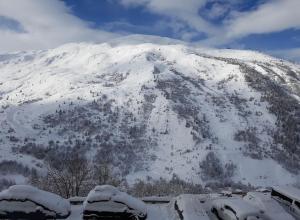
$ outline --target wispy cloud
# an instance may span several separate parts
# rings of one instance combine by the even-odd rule
[[[216,27],[209,22],[204,19],[198,12],[200,8],[201,8],[206,4],[207,0],[184,0],[186,1],[178,0],[124,0],[120,0],[121,4],[122,4],[128,7],[143,6],[148,10],[153,13],[159,14],[159,15],[167,17],[172,20],[173,20],[174,24],[178,25],[178,23],[184,23],[195,30],[195,31],[207,34],[208,36],[213,35],[217,32]]]
[[[261,34],[281,31],[292,28],[300,28],[300,0],[273,0],[259,6],[256,10],[251,11],[242,13],[237,12],[233,12],[230,18],[225,22],[226,28],[226,34],[228,38],[234,38],[246,36],[250,34]]]
[[[283,31],[289,29],[300,29],[300,0],[256,0],[257,4],[253,7],[247,10],[240,11],[240,6],[246,1],[242,0],[121,0],[110,0],[111,4],[117,4],[127,10],[137,7],[159,17],[151,28],[142,24],[132,24],[126,20],[108,22],[102,25],[100,29],[94,27],[99,27],[99,25],[94,25],[75,16],[62,0],[0,0],[0,53],[8,51],[34,49],[39,49],[55,47],[62,44],[70,42],[89,41],[101,42],[122,35],[133,33],[159,34],[168,31],[170,36],[188,41],[203,38],[199,43],[206,46],[214,46],[235,45],[240,39],[253,34],[263,34]],[[297,57],[298,49],[292,50],[285,50],[288,58]]]
[[[119,0],[122,4],[128,7],[143,6],[150,11],[167,17],[176,21],[178,27],[178,23],[183,23],[187,25],[196,32],[204,33],[208,36],[200,43],[211,46],[218,46],[227,44],[244,37],[254,34],[263,34],[277,32],[293,28],[296,29],[300,28],[300,0],[280,0],[258,1],[258,5],[257,5],[248,11],[239,12],[239,7],[234,7],[241,5],[243,1],[239,0],[234,0],[230,1],[226,0],[188,0],[184,1],[180,0]],[[219,19],[221,16],[222,22],[217,24],[212,21],[215,19]],[[179,37],[183,36],[181,32],[177,31]],[[205,7],[210,4],[210,7]]]
[[[0,0],[0,15],[2,18],[2,29],[0,25],[0,52],[19,50],[51,48],[68,42],[85,41],[103,41],[111,38],[115,36],[114,34],[96,29],[92,29],[88,23],[81,20],[72,14],[69,9],[62,1],[56,0],[5,0]],[[9,21],[11,22],[23,30],[21,31],[16,31],[15,27],[6,23]]]
[[[295,61],[300,64],[300,48],[294,48],[292,49],[275,50],[268,51],[268,53],[278,57],[293,61]]]

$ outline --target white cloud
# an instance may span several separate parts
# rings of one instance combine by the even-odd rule
[[[168,17],[178,22],[183,22],[191,28],[198,32],[205,33],[208,35],[212,35],[217,32],[216,28],[211,23],[207,21],[198,14],[199,9],[206,4],[207,0],[149,0],[121,0],[122,4],[129,7],[132,6],[142,5],[146,7],[146,9],[153,13]]]
[[[270,0],[260,4],[251,10],[246,12],[237,12],[234,6],[243,4],[243,0],[217,0],[184,0],[186,1],[178,0],[118,0],[124,5],[128,7],[140,6],[144,6],[148,11],[173,19],[174,28],[173,29],[176,34],[183,39],[188,39],[192,38],[183,36],[195,36],[197,32],[207,34],[207,38],[199,43],[210,46],[227,45],[225,44],[231,43],[235,40],[252,34],[260,34],[271,33],[293,28],[300,28],[300,0]],[[214,19],[229,13],[227,12],[232,11],[226,17],[221,25],[216,25],[205,18]],[[182,33],[182,29],[178,29],[179,23],[187,25],[195,32],[189,30],[187,35]],[[213,6],[209,9],[203,7],[209,2]],[[204,9],[200,15],[198,12]],[[169,22],[171,26],[173,22]]]
[[[150,12],[164,17],[151,27],[133,25],[125,21],[108,23],[102,27],[106,30],[112,30],[121,34],[129,34],[130,31],[142,33],[163,32],[167,30],[172,29],[176,36],[187,41],[193,39],[203,33],[207,35],[207,38],[199,43],[211,46],[225,45],[234,44],[235,40],[252,34],[260,34],[276,32],[292,28],[300,28],[300,0],[270,0],[247,12],[234,11],[234,5],[239,5],[243,3],[243,0],[115,0],[111,3],[120,3],[126,7],[142,6]],[[61,0],[0,0],[0,53],[17,50],[38,49],[55,47],[68,42],[91,41],[101,42],[117,36],[117,34],[93,28],[90,24],[73,15],[71,10]],[[221,25],[215,25],[209,19],[213,19],[227,15],[230,10],[231,12]],[[203,7],[208,3],[212,5],[210,9]],[[290,51],[290,55],[297,54],[297,51]],[[6,25],[5,22],[11,22]]]
[[[33,49],[41,49],[55,47],[64,43],[82,41],[103,41],[111,38],[115,36],[114,34],[99,30],[90,28],[89,24],[72,15],[69,9],[62,1],[56,0],[0,0],[0,15],[19,23],[24,31],[20,32],[17,32],[12,29],[0,29],[0,51],[1,53],[9,51]]]
[[[223,24],[219,27],[219,31],[215,35],[208,38],[200,42],[198,42],[207,46],[217,46],[229,44],[233,42],[238,39],[248,36],[252,34],[262,34],[278,32],[289,29],[300,29],[300,0],[271,0],[267,2],[262,4],[261,4],[256,8],[250,11],[244,12],[235,11],[231,11],[230,15],[224,19]]]
[[[224,15],[224,14],[230,10],[230,8],[228,4],[215,3],[211,8],[208,13],[208,17],[211,19],[215,19],[220,17]]]
[[[261,34],[281,31],[292,28],[300,28],[300,12],[299,14],[300,6],[300,0],[273,0],[259,6],[256,10],[248,12],[242,13],[233,13],[232,18],[225,23],[226,27],[226,37],[230,39],[240,37],[246,36],[250,34]]]

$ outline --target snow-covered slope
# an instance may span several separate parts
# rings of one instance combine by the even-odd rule
[[[300,127],[300,67],[294,64],[276,59],[260,53],[250,51],[220,50],[205,49],[164,40],[163,43],[144,43],[126,38],[103,44],[68,44],[52,50],[24,52],[0,55],[0,161],[14,160],[33,168],[41,168],[50,149],[60,150],[70,147],[82,147],[91,159],[95,156],[112,165],[130,181],[149,176],[156,178],[162,177],[169,178],[174,174],[186,180],[200,183],[215,180],[230,179],[256,185],[268,185],[294,183],[298,178],[300,147],[299,133]],[[13,168],[11,172],[0,172],[8,177],[17,173]]]

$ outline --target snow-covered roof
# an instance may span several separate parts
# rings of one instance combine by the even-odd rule
[[[285,211],[283,207],[282,207],[273,199],[271,197],[269,193],[253,192],[249,192],[243,199],[260,209],[263,209],[266,215],[270,217],[273,220],[293,220],[294,218]]]
[[[15,202],[15,203],[20,201],[23,202],[30,201],[34,203],[38,206],[41,206],[46,209],[50,211],[55,213],[60,216],[69,216],[71,209],[70,203],[65,199],[55,194],[41,190],[31,186],[25,185],[15,185],[10,187],[6,190],[0,192],[0,203],[7,202],[11,203]],[[3,210],[6,208],[3,206],[1,206],[1,211],[3,212],[7,211],[11,212],[15,211],[19,211],[28,213],[31,210],[26,210],[26,206],[18,206],[17,209],[19,210],[14,210],[13,204],[9,206],[7,210]]]
[[[209,220],[209,219],[205,211],[200,202],[200,198],[195,195],[189,194],[184,194],[177,197],[176,196],[176,201],[179,211],[182,213],[184,220]]]
[[[222,195],[227,196],[232,196],[232,191],[224,190],[222,190],[221,193]]]
[[[280,193],[285,195],[294,200],[296,200],[300,202],[300,190],[292,186],[276,186],[278,187],[273,187],[273,191],[274,190]]]
[[[256,192],[266,193],[267,192],[271,192],[271,189],[266,187],[267,188],[262,187],[257,189],[256,188]]]
[[[131,196],[124,192],[119,191],[117,188],[109,185],[104,185],[100,186],[96,186],[88,195],[84,204],[84,209],[88,208],[89,204],[92,203],[103,202],[107,201],[121,203],[125,205],[131,209],[137,211],[146,215],[147,211],[147,209],[145,203],[138,199]]]
[[[248,214],[248,213],[252,214],[255,213],[259,214],[263,210],[261,210],[256,207],[251,205],[242,199],[240,198],[221,198],[223,199],[218,199],[214,201],[213,200],[213,205],[218,207],[222,207],[226,206],[226,205],[230,207],[235,211],[237,216],[243,216]]]

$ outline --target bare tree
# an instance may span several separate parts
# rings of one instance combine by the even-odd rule
[[[118,177],[119,175],[113,173],[113,170],[109,160],[107,160],[107,156],[103,157],[103,154],[95,156],[93,160],[88,160],[85,155],[87,150],[84,147],[80,146],[78,147],[70,148],[66,148],[63,150],[57,149],[50,154],[48,154],[45,160],[47,165],[47,175],[42,177],[37,174],[31,176],[30,183],[42,189],[56,193],[66,198],[74,196],[85,196],[96,185],[111,184],[109,185],[119,186],[121,182],[125,181]]]
[[[73,196],[78,196],[84,194],[91,188],[93,184],[92,179],[92,170],[91,166],[86,157],[82,155],[75,151],[71,153],[66,157],[64,161],[59,161],[59,165],[57,163],[58,161],[53,161],[47,164],[47,175],[44,177],[39,177],[35,175],[31,177],[31,183],[37,186],[46,190],[54,192],[66,198]]]
[[[108,184],[110,182],[111,176],[111,171],[108,165],[109,164],[104,163],[102,164],[95,165],[94,169],[95,169],[94,177],[98,185]]]
[[[66,161],[66,169],[67,173],[68,181],[71,182],[71,195],[79,196],[80,191],[91,179],[92,171],[92,169],[89,163],[86,158],[79,155],[80,154],[74,154],[70,159]]]

